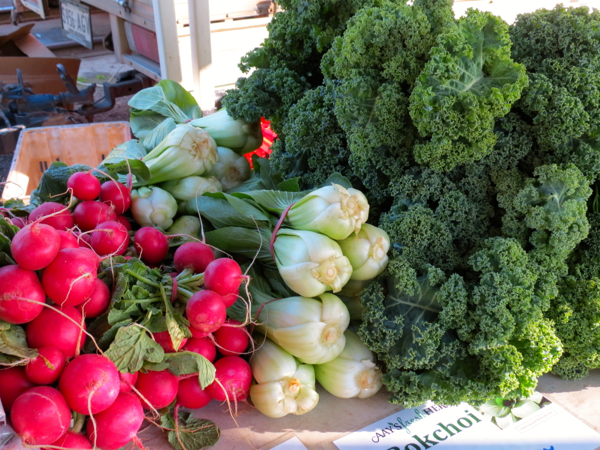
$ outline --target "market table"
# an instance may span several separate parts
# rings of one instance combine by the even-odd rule
[[[381,391],[374,397],[367,399],[338,399],[319,388],[320,400],[319,405],[311,412],[303,416],[288,416],[278,419],[267,418],[248,405],[243,403],[238,405],[238,414],[233,422],[226,405],[214,402],[204,408],[195,412],[196,417],[212,419],[221,429],[222,435],[214,450],[269,449],[296,436],[310,450],[324,449],[333,450],[337,448],[332,442],[337,439],[402,409],[400,406],[390,404],[386,401],[389,394]],[[581,380],[567,381],[550,374],[543,375],[539,382],[538,390],[548,398],[562,407],[581,421],[600,433],[600,368],[591,372],[589,376]],[[139,434],[146,448],[156,450],[171,449],[166,440],[166,434],[153,427],[147,427]]]

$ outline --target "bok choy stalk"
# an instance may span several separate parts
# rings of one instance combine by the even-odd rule
[[[212,177],[189,176],[178,180],[171,180],[161,184],[160,187],[172,194],[174,198],[178,201],[178,213],[185,214],[187,209],[187,202],[207,192],[222,192],[222,187],[220,183],[216,178]]]
[[[174,198],[180,202],[184,202],[208,192],[222,192],[222,187],[220,182],[216,178],[212,177],[189,176],[179,179],[171,180],[161,184],[160,187],[170,193]]]
[[[216,113],[190,121],[189,124],[194,127],[202,128],[209,133],[219,146],[226,147],[241,155],[251,152],[257,149],[262,145],[263,139],[260,123],[251,123],[247,122],[242,119],[234,120],[227,112],[224,108]]]
[[[309,297],[315,297],[327,291],[339,292],[351,277],[352,267],[348,258],[344,256],[340,247],[335,241],[322,234],[309,231],[286,229],[279,229],[274,244],[274,255],[279,273],[291,290],[302,296]]]
[[[362,226],[368,218],[369,212],[369,204],[363,193],[353,188],[347,189],[340,185],[334,184],[316,190],[308,194],[291,207],[287,214],[285,221],[286,225],[294,229],[318,232],[324,234],[333,239],[340,240],[347,238],[353,232],[358,233]]]
[[[259,313],[256,330],[264,334],[285,350],[305,364],[320,364],[330,361],[335,358],[343,351],[346,341],[344,333],[349,324],[349,314],[347,308],[339,298],[332,294],[327,293],[320,295],[318,299],[303,297],[290,297],[263,304],[262,308]],[[254,315],[259,311],[254,305],[252,311]]]
[[[340,398],[368,398],[377,393],[382,386],[382,373],[376,365],[373,353],[363,344],[354,332],[346,329],[345,333],[346,343],[344,349],[338,357],[326,363],[314,366],[317,381],[331,394]]]
[[[151,152],[144,156],[142,160],[149,169],[151,177],[147,184],[155,184],[170,180],[174,180],[193,175],[201,175],[212,168],[217,159],[217,146],[213,138],[204,130],[185,124],[180,124],[163,139]]]
[[[267,338],[264,342],[260,341],[260,348],[253,354],[250,364],[256,383],[251,386],[250,395],[252,402],[260,412],[269,417],[276,418],[282,417],[288,414],[301,415],[310,411],[318,404],[319,396],[316,390],[315,374],[313,366],[299,363],[293,356]]]
[[[210,171],[205,175],[217,178],[221,184],[224,191],[227,191],[236,187],[243,182],[249,179],[251,175],[251,170],[250,165],[246,157],[242,156],[226,147],[217,147],[218,156],[218,160]]]
[[[164,232],[169,235],[187,235],[193,237],[198,237],[200,232],[201,226],[200,221],[197,217],[186,215],[179,217],[174,221],[173,225]],[[191,238],[181,237],[169,239],[169,246],[177,246],[184,242],[191,241]]]
[[[165,230],[172,226],[174,218],[177,212],[177,203],[173,196],[166,191],[155,186],[149,186],[133,190],[131,194],[132,199],[131,210],[134,220],[143,227],[158,227]]]
[[[369,280],[374,278],[384,271],[388,262],[388,253],[390,246],[390,239],[386,232],[376,227],[369,224],[363,224],[358,233],[338,242],[344,255],[348,258],[353,268],[351,280]]]

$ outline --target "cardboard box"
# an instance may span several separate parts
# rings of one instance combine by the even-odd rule
[[[56,69],[57,64],[63,64],[69,75],[76,81],[78,75],[80,60],[75,58],[57,58],[52,52],[29,32],[35,24],[29,24],[4,33],[0,33],[0,81],[4,84],[17,84],[17,69],[21,70],[24,82],[36,94],[58,94],[67,90]]]

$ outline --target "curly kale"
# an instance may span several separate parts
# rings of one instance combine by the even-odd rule
[[[269,36],[261,46],[248,53],[242,60],[240,67],[246,74],[255,69],[248,77],[239,79],[234,90],[230,90],[223,99],[223,104],[234,118],[242,118],[248,121],[255,121],[263,117],[273,120],[273,128],[277,133],[284,122],[291,107],[301,99],[305,91],[320,86],[323,81],[320,65],[322,56],[329,48],[334,38],[344,32],[347,22],[361,7],[380,4],[380,0],[284,0],[277,3],[284,10],[276,14],[268,26]]]
[[[493,210],[489,207],[493,199],[489,175],[480,167],[471,166],[445,174],[425,168],[420,169],[414,168],[408,170],[390,185],[390,192],[395,198],[395,202],[389,214],[383,214],[379,224],[390,234],[391,242],[397,242],[402,248],[403,255],[414,255],[407,258],[415,268],[420,268],[427,264],[450,270],[466,266],[469,255],[479,247],[487,236],[487,230]],[[390,222],[396,222],[391,227],[386,226]]]
[[[546,314],[549,319],[553,320],[557,335],[560,339],[564,347],[564,354],[558,363],[553,369],[554,373],[566,379],[578,379],[587,376],[590,369],[600,368],[600,279],[596,278],[585,280],[569,277],[561,284],[560,294],[553,303],[551,308]]]
[[[597,31],[597,27],[600,20],[600,13],[596,10],[590,11],[587,7],[567,8],[560,4],[551,10],[539,9],[532,13],[519,15],[511,28],[510,33],[513,44],[512,50],[513,58],[525,64],[529,71],[543,73],[545,68],[553,65],[555,61],[560,61],[569,66],[584,66],[590,64],[592,69],[597,68],[600,63],[600,36]]]
[[[410,97],[410,114],[421,135],[430,139],[414,146],[416,161],[440,171],[452,170],[456,165],[478,160],[490,153],[495,143],[494,124],[496,118],[506,115],[528,81],[523,66],[510,59],[510,41],[507,25],[499,18],[489,13],[469,9],[467,16],[459,20],[457,26],[448,28],[440,37],[437,46],[432,49],[429,61],[419,77]]]
[[[600,172],[600,39],[598,32],[600,25],[600,12],[595,10],[590,13],[587,7],[567,8],[559,5],[552,10],[539,10],[533,13],[520,15],[509,30],[513,43],[512,55],[514,60],[526,65],[531,84],[524,90],[522,98],[515,107],[529,123],[537,145],[535,152],[537,157],[548,163],[574,162],[592,182]]]
[[[532,394],[540,375],[551,370],[567,378],[586,376],[588,370],[600,366],[600,193],[590,201],[591,187],[600,183],[600,12],[562,6],[519,16],[511,27],[492,14],[470,10],[465,17],[455,21],[450,0],[357,0],[281,0],[282,9],[269,26],[270,36],[262,46],[246,55],[241,66],[251,75],[238,81],[238,89],[229,92],[224,102],[233,116],[247,119],[270,118],[279,138],[273,146],[271,165],[284,179],[299,177],[303,189],[321,185],[334,172],[339,172],[365,193],[371,206],[369,221],[387,231],[392,243],[387,271],[364,288],[360,299],[364,310],[359,335],[377,355],[384,369],[384,381],[394,401],[410,406],[432,400],[453,405],[462,401],[483,402],[494,397],[515,398]]]
[[[346,32],[335,40],[330,50],[323,58],[322,69],[327,78],[339,81],[335,84],[335,113],[340,125],[347,135],[351,154],[349,164],[368,190],[376,203],[380,203],[389,195],[386,190],[390,179],[405,168],[409,164],[410,147],[416,134],[408,113],[409,88],[422,70],[435,37],[427,16],[417,7],[387,1],[380,7],[363,8],[349,22]]]
[[[274,170],[286,174],[288,178],[300,177],[304,188],[310,188],[322,185],[332,173],[337,172],[347,177],[356,188],[360,188],[360,180],[348,167],[349,152],[346,141],[346,135],[340,127],[333,112],[335,99],[331,87],[321,86],[313,90],[307,91],[300,101],[291,108],[289,118],[282,128],[281,135],[284,139],[278,139],[272,147],[271,166]]]
[[[304,77],[289,69],[262,69],[254,72],[249,78],[239,78],[236,84],[237,89],[229,91],[223,99],[223,105],[233,117],[243,119],[249,122],[259,122],[262,116],[272,119],[272,128],[278,132],[278,127],[286,118],[291,107],[300,100],[310,85]]]
[[[470,258],[471,282],[457,274],[448,275],[431,265],[418,272],[401,255],[394,257],[383,275],[365,289],[361,298],[365,310],[359,334],[366,344],[376,352],[386,367],[384,382],[393,395],[392,401],[406,406],[419,404],[427,400],[450,404],[460,401],[482,402],[493,396],[510,397],[527,396],[533,392],[538,376],[550,370],[560,355],[560,343],[549,325],[533,302],[536,274],[525,252],[514,239],[492,238],[486,241],[482,249]]]

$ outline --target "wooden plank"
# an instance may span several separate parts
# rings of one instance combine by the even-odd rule
[[[179,49],[177,23],[174,0],[153,0],[153,6],[155,25],[159,50],[159,56],[161,71],[161,78],[168,79],[181,83],[182,81],[182,73]]]
[[[210,19],[210,13],[208,3],[204,0],[188,0],[189,14],[190,49],[191,59],[192,85],[193,93],[202,111],[209,112],[214,112],[215,104],[214,81],[212,67],[212,53]]]
[[[109,14],[112,37],[115,57],[119,62],[123,63],[123,56],[131,52],[127,39],[125,29],[125,20],[122,18],[113,14]]]
[[[152,0],[140,0],[130,1],[131,11],[127,11],[112,0],[81,0],[85,3],[93,6],[101,10],[122,18],[128,21],[153,31],[155,31],[155,22],[154,18]]]

